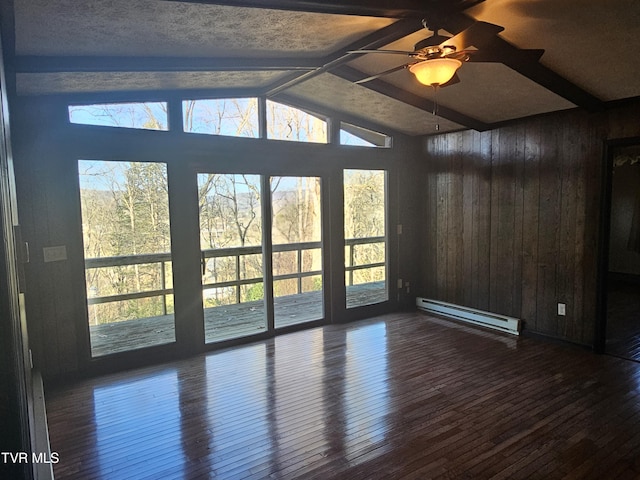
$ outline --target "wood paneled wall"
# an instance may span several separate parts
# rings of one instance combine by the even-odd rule
[[[425,167],[423,175],[423,224],[422,271],[419,294],[426,297],[522,318],[528,330],[582,344],[593,345],[596,310],[596,293],[598,240],[604,147],[606,139],[640,136],[638,102],[598,114],[589,114],[576,110],[525,120],[487,132],[466,131],[430,137],[425,140]],[[557,316],[557,303],[566,303],[566,316]]]
[[[18,204],[24,239],[29,245],[29,262],[25,267],[26,289],[26,307],[30,341],[35,365],[44,375],[75,371],[79,368],[78,344],[81,334],[78,320],[83,314],[82,293],[85,288],[83,277],[73,273],[83,271],[83,255],[81,235],[81,226],[77,220],[78,216],[77,169],[75,159],[65,157],[61,152],[64,126],[67,122],[64,105],[31,102],[20,109],[14,109],[12,120],[16,177],[18,192]],[[44,263],[43,248],[51,246],[66,246],[67,261]]]

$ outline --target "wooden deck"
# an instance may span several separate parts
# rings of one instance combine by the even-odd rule
[[[46,395],[51,447],[61,460],[53,466],[57,480],[182,479],[445,479],[640,479],[640,364],[607,355],[595,355],[583,349],[464,326],[418,313],[403,313],[352,323],[314,328],[179,361],[80,381],[73,385],[47,389]]]
[[[175,342],[173,314],[99,325],[90,327],[92,356],[97,357],[114,353]],[[205,338],[207,343],[242,337],[266,331],[266,315],[263,301],[259,301],[204,309],[205,329]],[[310,292],[301,294],[279,297],[274,300],[275,320],[275,327],[279,328],[318,320],[324,317],[321,292]],[[381,298],[385,298],[385,289],[383,281],[348,287],[347,291],[348,307],[379,302]]]

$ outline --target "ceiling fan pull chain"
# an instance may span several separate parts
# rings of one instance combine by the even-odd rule
[[[433,115],[436,116],[438,111],[438,105],[437,98],[438,86],[437,84],[433,84],[432,86],[434,90],[433,109]]]
[[[432,86],[434,90],[433,111],[433,116],[437,116],[438,112],[438,108],[437,95],[439,85],[437,84],[433,84]],[[440,126],[438,122],[435,125],[435,130],[438,131],[440,130]]]

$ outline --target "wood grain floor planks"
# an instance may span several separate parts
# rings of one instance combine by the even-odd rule
[[[348,324],[319,327],[171,363],[88,379],[58,387],[49,387],[46,393],[51,444],[61,460],[54,468],[57,479],[251,478],[256,479],[390,479],[459,478],[485,479],[640,478],[640,364],[609,356],[598,356],[577,347],[547,343],[531,338],[507,338],[505,334],[472,328],[417,312],[393,314]]]

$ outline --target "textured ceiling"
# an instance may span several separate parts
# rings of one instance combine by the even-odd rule
[[[559,74],[603,100],[612,100],[640,96],[640,53],[640,2],[633,0],[488,0],[466,12],[477,19],[508,26],[500,35],[505,39],[521,48],[541,48],[545,50],[541,62]]]
[[[411,135],[429,134],[466,128],[485,129],[503,121],[577,107],[601,109],[606,101],[640,97],[640,1],[631,0],[486,0],[463,12],[454,13],[448,27],[453,34],[478,19],[505,27],[480,53],[499,53],[497,63],[468,62],[459,70],[459,83],[440,89],[435,98],[433,89],[420,85],[406,69],[357,86],[352,81],[403,64],[409,57],[382,54],[346,55],[348,49],[366,47],[376,35],[381,37],[374,47],[413,51],[414,44],[432,34],[421,27],[421,18],[402,20],[384,17],[387,12],[378,8],[376,17],[338,14],[345,3],[354,11],[362,2],[278,0],[281,10],[269,9],[269,0],[255,3],[261,8],[229,6],[226,2],[145,0],[14,0],[17,89],[20,95],[110,93],[110,98],[170,90],[197,90],[215,96],[234,91],[254,95],[286,95],[288,99],[300,99],[309,108],[323,108]],[[545,49],[538,63],[499,56],[520,49]],[[394,11],[417,11],[433,3],[416,0],[394,0]],[[292,84],[287,82],[332,60],[336,61]],[[306,9],[317,3],[323,11],[336,13],[311,13]],[[439,117],[431,114],[437,102]],[[372,1],[368,8],[387,3]],[[238,1],[246,6],[257,0]]]
[[[413,135],[443,131],[457,130],[463,128],[461,125],[443,119],[423,110],[418,109],[384,95],[370,91],[359,86],[330,74],[324,74],[291,88],[287,93],[294,97],[313,102],[325,107],[334,109],[339,107],[357,116],[386,127]]]
[[[19,55],[84,55],[169,56],[268,57],[323,56],[352,41],[394,22],[389,19],[311,13],[160,1],[156,0],[119,0],[97,1],[59,0],[15,0],[16,50]]]
[[[445,106],[454,107],[460,112],[488,123],[496,122],[572,108],[574,104],[560,97],[529,80],[513,70],[499,63],[469,63],[459,70],[460,83],[451,86],[438,91],[438,98],[440,103]],[[468,84],[473,84],[475,88],[468,88]]]

